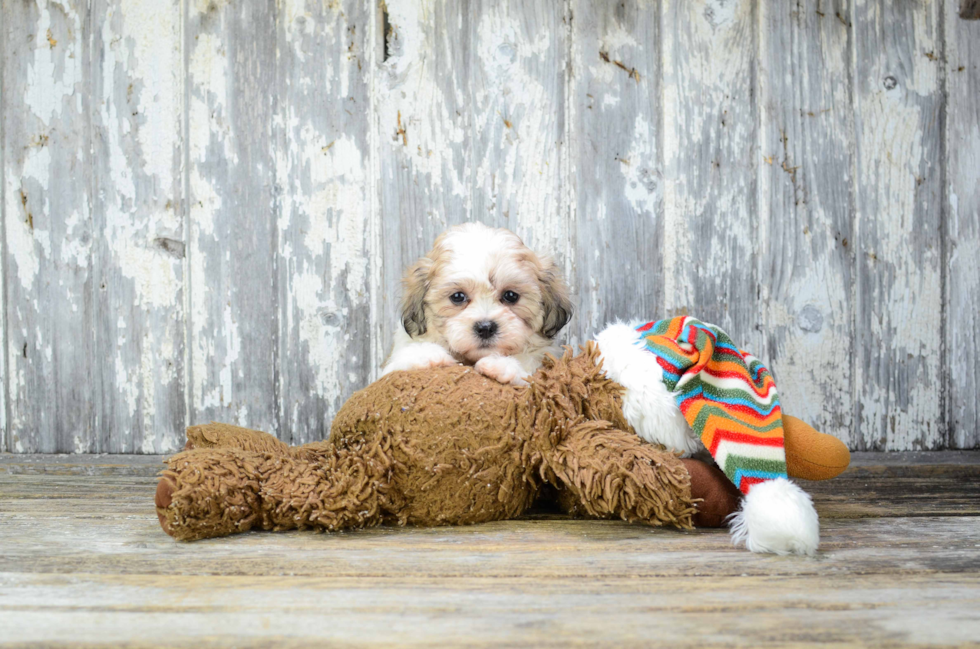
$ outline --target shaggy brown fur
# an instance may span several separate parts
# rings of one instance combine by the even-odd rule
[[[179,540],[191,540],[257,529],[315,528],[329,530],[369,526],[387,522],[418,525],[468,524],[517,517],[529,507],[545,483],[559,488],[568,507],[589,515],[689,528],[696,513],[688,469],[678,457],[641,440],[628,426],[621,411],[621,387],[602,375],[596,347],[591,342],[582,354],[574,357],[569,349],[559,361],[546,361],[526,389],[500,384],[465,366],[393,373],[352,396],[335,418],[329,440],[292,448],[263,433],[220,424],[189,428],[187,450],[170,458],[156,497],[162,529]],[[731,512],[738,500],[729,493],[720,511]]]

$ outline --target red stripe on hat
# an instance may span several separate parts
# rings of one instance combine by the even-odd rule
[[[743,476],[740,484],[738,488],[743,494],[747,495],[752,486],[767,481],[767,479],[765,478],[750,476]]]
[[[720,429],[716,429],[711,447],[708,449],[712,456],[715,456],[718,447],[722,441],[758,446],[784,447],[784,437],[762,437]]]

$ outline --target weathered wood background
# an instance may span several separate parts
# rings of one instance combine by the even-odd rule
[[[980,444],[980,23],[958,19],[959,1],[777,0],[469,0],[420,1],[314,0],[2,0],[2,119],[3,449],[15,452],[168,452],[178,447],[184,425],[214,418],[268,430],[293,443],[321,438],[346,395],[376,377],[395,328],[399,275],[447,225],[473,219],[507,227],[563,262],[579,303],[567,340],[578,343],[609,319],[690,313],[717,323],[772,365],[787,409],[861,449],[970,448]]]

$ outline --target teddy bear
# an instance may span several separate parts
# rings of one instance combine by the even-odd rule
[[[293,448],[267,434],[220,423],[187,428],[187,449],[168,459],[157,488],[155,502],[162,530],[179,540],[194,540],[254,530],[316,529],[330,531],[385,524],[433,526],[470,524],[517,518],[548,490],[564,510],[574,514],[683,528],[720,526],[739,509],[744,496],[720,468],[641,438],[624,413],[624,387],[610,378],[603,368],[599,345],[589,341],[576,356],[568,347],[561,359],[548,358],[526,387],[503,385],[464,366],[393,372],[351,396],[334,418],[329,439]],[[815,477],[831,465],[817,432],[800,421],[784,416],[788,464]]]

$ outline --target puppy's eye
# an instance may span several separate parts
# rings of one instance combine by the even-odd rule
[[[517,303],[520,297],[517,293],[511,290],[506,290],[502,295],[502,301],[508,304],[513,304]]]
[[[450,301],[455,305],[461,305],[466,302],[467,298],[466,293],[458,291],[449,296]]]

